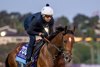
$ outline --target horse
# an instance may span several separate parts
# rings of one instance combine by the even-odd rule
[[[62,28],[64,27],[59,27],[55,30],[57,31],[47,39],[46,38],[44,39],[46,42],[42,47],[39,53],[40,53],[38,57],[37,63],[37,67],[65,67],[66,62],[70,62],[72,58],[71,59],[73,45],[74,41],[74,32],[75,28],[74,28],[71,30],[67,29],[67,25],[66,27]],[[21,48],[21,47],[25,44],[22,43],[18,44],[18,45],[13,51],[8,54],[5,64],[6,67],[18,67],[18,65],[15,59],[15,58],[17,54],[20,50]],[[32,61],[30,64],[29,64],[25,66],[30,67],[32,65]]]

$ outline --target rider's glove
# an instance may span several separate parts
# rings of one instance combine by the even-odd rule
[[[45,31],[44,33],[39,33],[39,36],[43,37],[41,38],[48,37],[48,35]]]
[[[40,35],[42,38],[46,37],[44,38],[48,37],[48,34],[47,33],[43,33]]]

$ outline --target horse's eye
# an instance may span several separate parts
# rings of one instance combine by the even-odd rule
[[[64,40],[64,43],[67,43],[67,40]]]

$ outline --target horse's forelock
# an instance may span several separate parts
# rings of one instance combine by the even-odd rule
[[[74,32],[71,30],[66,30],[64,34],[65,35],[66,34],[70,34],[74,35]]]
[[[58,27],[56,27],[56,31],[62,32],[63,30],[64,32],[64,27],[60,26]]]
[[[74,35],[74,29],[76,28],[71,29],[66,26],[65,27],[64,34],[70,34]]]

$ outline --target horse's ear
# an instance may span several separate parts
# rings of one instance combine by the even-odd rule
[[[68,26],[65,26],[63,34],[65,35],[67,32],[67,30]]]
[[[73,25],[71,30],[74,32],[75,32],[75,25],[74,27]]]
[[[65,26],[65,34],[67,31],[68,26]]]

